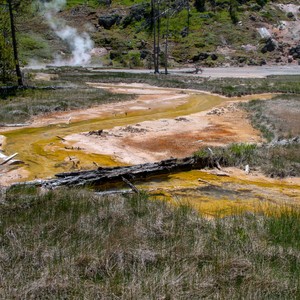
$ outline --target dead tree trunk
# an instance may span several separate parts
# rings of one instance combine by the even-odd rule
[[[18,86],[23,86],[23,80],[19,62],[18,53],[17,43],[16,36],[16,31],[14,22],[14,18],[12,4],[12,0],[8,0],[9,11],[11,28],[11,33],[13,49],[14,56],[14,60],[17,78],[18,82]]]
[[[200,169],[208,166],[212,166],[213,162],[208,158],[187,157],[182,159],[170,159],[159,162],[142,164],[132,166],[105,168],[99,168],[95,170],[55,174],[57,178],[46,180],[35,181],[24,183],[27,185],[33,185],[40,186],[51,189],[61,186],[77,187],[80,186],[95,186],[100,187],[106,184],[116,184],[124,182],[124,178],[132,182],[139,180],[145,180],[150,178],[151,176],[168,174],[195,169]]]

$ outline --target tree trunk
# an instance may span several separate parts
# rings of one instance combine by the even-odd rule
[[[157,175],[161,175],[196,169],[200,169],[205,167],[214,165],[213,161],[209,158],[204,158],[189,157],[181,159],[169,159],[154,163],[149,163],[123,167],[103,168],[99,168],[95,170],[64,173],[56,174],[57,178],[46,180],[41,180],[18,184],[19,186],[23,184],[41,186],[52,189],[61,186],[96,186],[97,188],[105,185],[111,187],[127,180],[131,182],[139,180],[145,180]]]
[[[189,0],[186,0],[187,10],[188,15],[187,16],[187,36],[189,35],[190,23],[190,7]]]
[[[157,73],[159,73],[159,63],[160,47],[160,0],[157,0],[157,44],[156,59]]]
[[[167,19],[166,35],[165,38],[165,57],[164,61],[165,67],[165,73],[167,76],[168,72],[168,46],[169,30],[169,20],[170,16],[168,14]]]
[[[21,71],[19,63],[18,54],[17,43],[16,38],[16,34],[14,22],[14,18],[12,4],[12,0],[7,0],[8,2],[10,19],[11,29],[11,33],[12,41],[14,56],[14,60],[16,72],[18,83],[19,86],[23,86],[24,85],[23,82]]]
[[[154,72],[155,74],[159,72],[157,64],[157,52],[156,35],[156,8],[155,1],[157,0],[151,0],[152,17],[153,35],[153,54]]]

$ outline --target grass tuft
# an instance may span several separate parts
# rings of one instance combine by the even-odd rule
[[[165,202],[151,199],[145,194],[124,197],[118,196],[103,197],[83,190],[62,190],[43,192],[33,188],[17,188],[8,191],[0,205],[1,220],[0,225],[0,261],[1,291],[2,299],[23,298],[44,299],[57,298],[112,299],[116,298],[127,299],[188,299],[192,298],[231,299],[249,298],[264,299],[284,298],[295,299],[299,296],[300,286],[299,279],[300,248],[300,214],[298,208],[288,207],[280,207],[263,215],[241,214],[208,220],[197,213],[186,202],[171,206]]]

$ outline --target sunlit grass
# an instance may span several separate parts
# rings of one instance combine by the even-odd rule
[[[264,213],[255,213],[233,210],[234,215],[209,218],[198,213],[187,203],[178,203],[175,207],[163,201],[153,201],[144,193],[130,197],[112,196],[108,198],[99,196],[83,190],[61,190],[41,193],[33,188],[16,188],[6,192],[6,196],[1,199],[0,210],[1,215],[0,228],[0,255],[1,292],[3,299],[22,298],[78,298],[93,299],[101,297],[109,299],[114,295],[122,299],[143,299],[154,298],[186,299],[198,297],[214,299],[238,299],[242,298],[271,299],[296,299],[300,296],[299,274],[300,214],[297,208],[283,206],[271,209]]]

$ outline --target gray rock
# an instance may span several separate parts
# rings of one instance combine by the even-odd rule
[[[300,136],[298,136],[288,139],[282,139],[276,138],[271,141],[269,145],[270,147],[279,146],[277,145],[281,146],[285,146],[295,144],[300,144]]]

